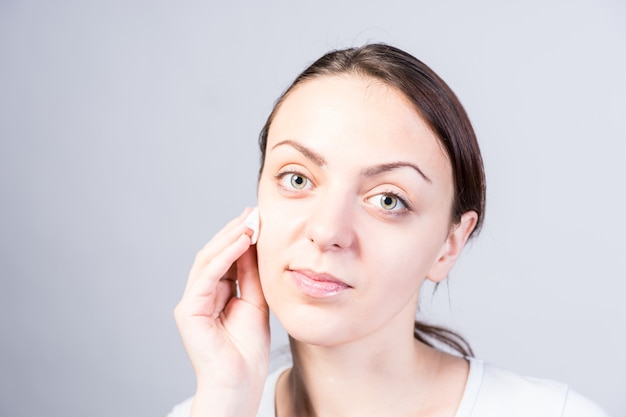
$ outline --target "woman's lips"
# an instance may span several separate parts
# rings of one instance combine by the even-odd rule
[[[351,288],[349,285],[336,278],[331,275],[323,273],[318,273],[307,270],[289,270],[291,276],[299,290],[308,296],[316,298],[330,297]]]

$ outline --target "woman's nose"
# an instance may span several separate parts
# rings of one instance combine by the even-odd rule
[[[307,221],[306,230],[307,238],[322,250],[340,250],[350,248],[354,245],[356,236],[354,226],[355,209],[354,200],[347,191],[335,190],[327,190],[326,192],[320,193],[316,199],[316,203],[312,205]]]

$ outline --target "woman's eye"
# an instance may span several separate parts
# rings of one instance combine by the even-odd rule
[[[309,180],[304,176],[297,173],[287,173],[282,175],[281,181],[282,185],[286,187],[300,190],[306,188],[309,184]]]
[[[290,177],[290,181],[291,185],[295,188],[300,189],[304,188],[307,184],[308,180],[302,176],[295,174],[291,174]]]
[[[398,198],[394,196],[388,195],[382,195],[380,198],[380,203],[381,207],[387,210],[391,210],[395,208],[398,204]]]
[[[406,210],[408,207],[400,197],[394,194],[386,193],[378,194],[370,198],[369,200],[376,205],[387,211],[397,211]]]

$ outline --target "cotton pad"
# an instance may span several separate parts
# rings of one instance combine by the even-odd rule
[[[255,207],[250,213],[245,220],[245,225],[253,231],[253,235],[251,237],[251,244],[256,244],[257,242],[259,230],[259,214],[258,207]]]

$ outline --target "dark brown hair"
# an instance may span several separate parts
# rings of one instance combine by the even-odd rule
[[[278,99],[260,134],[259,141],[261,152],[261,173],[263,169],[269,129],[274,117],[284,100],[295,87],[308,80],[320,77],[347,74],[357,74],[378,80],[402,93],[414,107],[417,113],[423,118],[438,137],[451,163],[454,185],[454,200],[452,204],[451,220],[453,224],[458,223],[463,213],[474,210],[478,217],[472,235],[476,234],[483,224],[486,186],[482,158],[473,128],[463,107],[451,88],[433,71],[421,61],[400,49],[384,44],[369,44],[362,47],[331,51],[320,58],[302,72]],[[414,330],[415,338],[433,347],[433,341],[447,346],[465,356],[474,356],[470,346],[463,338],[450,330],[416,321]]]

